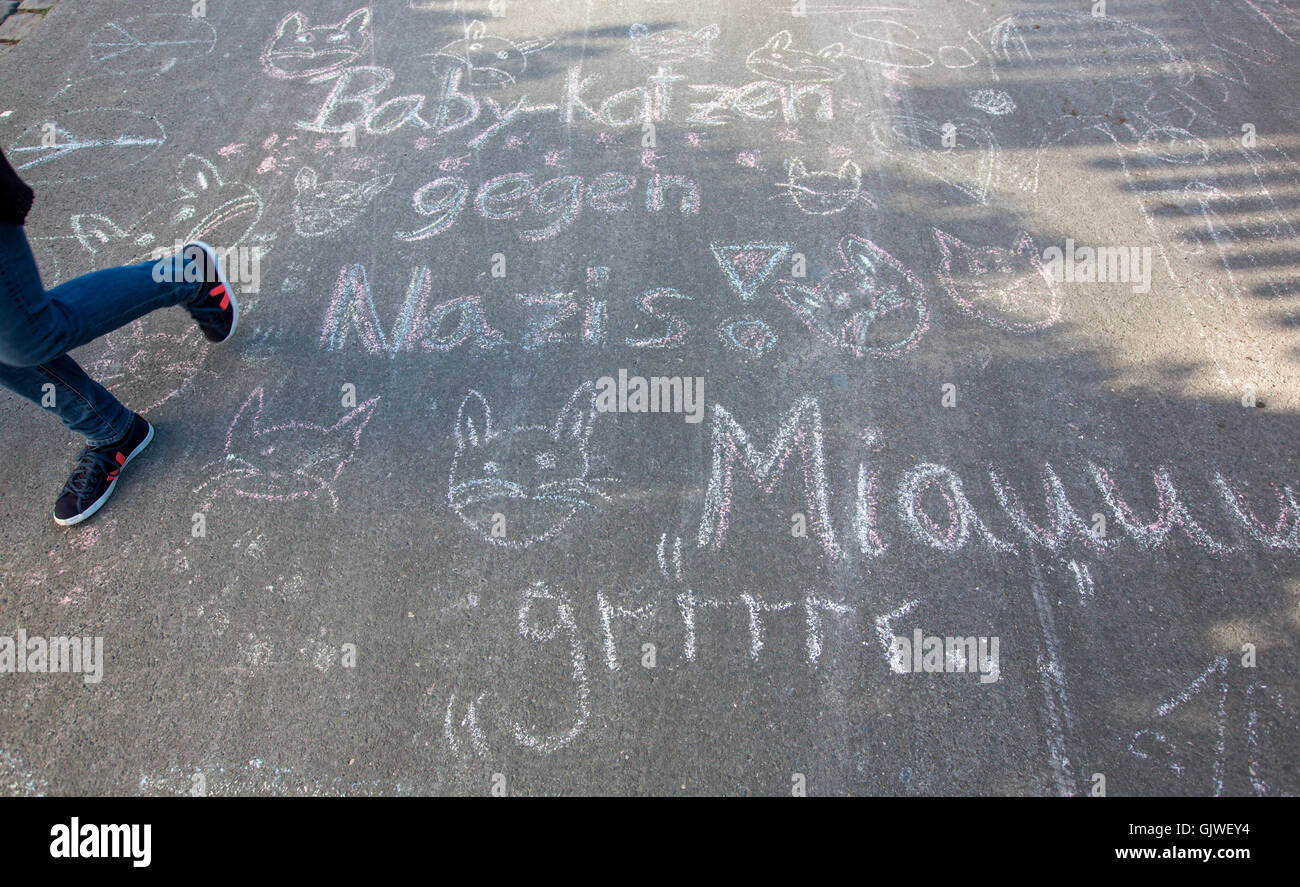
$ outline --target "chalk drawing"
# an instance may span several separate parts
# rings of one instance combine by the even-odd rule
[[[490,221],[509,223],[519,240],[535,242],[551,239],[572,227],[586,206],[595,212],[612,214],[626,212],[636,205],[630,194],[639,186],[637,177],[614,171],[598,174],[589,182],[579,175],[559,176],[538,184],[531,173],[517,172],[492,177],[481,184],[470,201],[470,184],[460,177],[445,176],[424,184],[413,195],[412,206],[416,214],[433,220],[421,228],[395,232],[396,239],[409,242],[427,239],[445,232],[455,225],[466,205],[471,204],[478,215]],[[702,194],[698,185],[686,176],[655,173],[645,183],[644,208],[649,214],[670,211],[675,206],[682,215],[698,215],[701,209]]]
[[[1060,291],[1056,281],[1044,268],[1040,251],[1028,233],[1022,231],[1009,248],[989,246],[976,247],[935,227],[933,236],[943,254],[937,276],[943,289],[963,313],[1009,332],[1029,332],[1047,329],[1060,321],[1062,307]]]
[[[525,548],[557,536],[578,513],[597,510],[611,498],[588,478],[590,468],[588,442],[596,417],[595,386],[586,381],[576,389],[551,426],[519,426],[501,429],[494,426],[486,397],[471,390],[459,406],[455,429],[456,447],[448,483],[448,503],[464,523],[487,542],[508,548]],[[495,515],[503,516],[503,533],[494,533]]]
[[[129,74],[152,73],[156,76],[166,73],[182,62],[191,61],[211,53],[216,41],[216,32],[205,18],[182,14],[151,14],[103,24],[91,37],[87,50],[96,74]]]
[[[866,126],[871,139],[878,148],[889,156],[964,193],[980,204],[987,203],[998,166],[998,146],[990,129],[980,120],[973,118],[957,118],[942,122],[913,115],[876,111],[866,115]],[[952,124],[953,145],[944,148],[944,123]]]
[[[771,495],[784,475],[787,463],[792,456],[799,462],[802,482],[801,493],[806,504],[812,534],[829,557],[838,558],[842,553],[832,522],[827,491],[820,405],[814,398],[803,398],[793,405],[781,422],[766,450],[761,452],[751,441],[747,432],[721,404],[713,407],[711,425],[711,460],[709,478],[697,539],[698,547],[720,549],[728,533],[733,505],[733,473],[740,466],[765,495]]]
[[[371,53],[373,45],[370,9],[362,6],[335,24],[311,26],[306,15],[298,10],[289,14],[280,21],[273,36],[262,52],[262,64],[267,73],[282,79],[308,79],[339,71]]]
[[[657,66],[662,65],[668,66],[688,60],[711,60],[713,43],[720,36],[720,27],[715,24],[702,27],[693,32],[671,28],[651,30],[646,24],[634,23],[629,29],[629,50],[634,57]]]
[[[774,600],[759,596],[748,590],[740,592],[735,598],[704,597],[690,589],[684,577],[681,537],[674,537],[671,575],[667,558],[667,533],[663,533],[658,543],[656,553],[661,574],[679,589],[672,598],[683,629],[683,658],[692,664],[699,659],[698,627],[701,613],[743,608],[747,616],[748,652],[751,660],[757,661],[766,645],[766,614],[798,613],[802,610],[805,643],[804,660],[810,666],[817,666],[823,652],[826,634],[826,618],[852,616],[857,611],[849,605],[808,592],[796,599]],[[660,608],[654,600],[634,609],[614,606],[602,591],[599,595],[606,660],[610,670],[618,670],[618,654],[612,625],[615,619],[628,620],[644,623],[664,614],[668,608]]]
[[[801,84],[826,83],[840,79],[845,72],[839,60],[845,53],[842,43],[832,43],[815,52],[792,49],[793,37],[789,31],[782,30],[773,35],[762,47],[751,52],[746,59],[746,65],[749,70],[765,79],[780,82]]]
[[[913,598],[891,611],[875,618],[874,623],[877,640],[880,644],[888,666],[892,673],[905,674],[909,672],[911,666],[905,661],[903,649],[895,645],[893,639],[898,633],[892,624],[912,611],[920,601]]]
[[[1228,720],[1227,705],[1229,687],[1227,679],[1228,663],[1226,658],[1218,657],[1187,686],[1155,708],[1156,719],[1164,719],[1213,685],[1218,684],[1217,699],[1211,702],[1215,709],[1212,715],[1216,736],[1211,778],[1212,794],[1217,797],[1223,793]],[[1155,760],[1172,771],[1181,778],[1185,769],[1178,756],[1180,748],[1160,729],[1147,728],[1134,732],[1129,746],[1131,753],[1143,760]]]
[[[1081,605],[1086,606],[1095,598],[1095,585],[1088,566],[1071,559],[1067,565],[1074,574],[1076,581],[1076,589]]]
[[[489,757],[493,749],[491,734],[504,733],[518,746],[547,756],[569,745],[585,731],[591,715],[591,687],[586,658],[571,599],[563,590],[553,590],[545,583],[537,582],[522,591],[516,622],[519,638],[529,642],[527,649],[510,653],[514,661],[533,664],[543,655],[562,655],[569,669],[571,699],[566,700],[567,723],[548,729],[523,720],[511,712],[519,708],[518,698],[507,701],[500,687],[465,697],[459,717],[456,701],[459,694],[453,693],[448,702],[443,724],[444,737],[454,752],[464,757],[472,753],[482,758]],[[536,706],[526,706],[535,718]],[[548,688],[547,699],[553,698],[553,691]],[[553,652],[556,645],[563,649],[559,654]]]
[[[921,36],[916,30],[896,20],[871,18],[855,22],[848,27],[848,31],[856,40],[843,55],[848,58],[887,68],[928,68],[936,62],[932,56],[912,46],[908,46],[897,39],[907,35],[914,42],[921,40]]]
[[[1031,552],[1032,596],[1040,630],[1041,645],[1036,662],[1043,693],[1044,710],[1049,732],[1047,740],[1049,758],[1059,794],[1064,797],[1074,796],[1076,792],[1074,769],[1068,753],[1069,736],[1074,732],[1074,720],[1069,704],[1068,685],[1061,660],[1058,637],[1051,604],[1048,600],[1041,570],[1036,557]]]
[[[980,89],[969,92],[967,98],[970,106],[991,116],[1003,116],[1013,113],[1016,109],[1016,104],[1010,95],[1003,90],[985,89]]]
[[[905,474],[899,484],[898,497],[898,510],[905,526],[917,540],[945,552],[955,552],[964,547],[973,534],[977,534],[991,548],[998,551],[1013,551],[1014,547],[995,536],[978,515],[965,495],[961,479],[950,468],[932,463],[917,465]],[[943,500],[948,513],[946,526],[935,520],[920,501],[926,492],[938,493]]]
[[[1245,533],[1258,544],[1270,549],[1300,550],[1300,506],[1291,487],[1286,485],[1277,493],[1278,503],[1278,518],[1271,528],[1265,525],[1243,501],[1242,497],[1228,480],[1221,473],[1215,472],[1215,482],[1229,513],[1237,519]]]
[[[1102,550],[1114,542],[1093,531],[1092,524],[1072,506],[1062,482],[1050,463],[1045,463],[1042,473],[1043,494],[1047,507],[1048,525],[1040,526],[1030,519],[1017,493],[1005,483],[996,468],[990,467],[988,471],[991,486],[1002,508],[1015,527],[1023,534],[1031,545],[1037,545],[1051,552],[1058,552],[1072,541],[1078,541],[1091,548]]]
[[[922,284],[902,263],[870,241],[857,235],[847,235],[840,242],[838,250],[841,265],[813,286],[782,280],[777,288],[777,296],[817,338],[854,357],[893,358],[911,350],[919,343],[929,326],[929,313]]]
[[[1087,461],[1080,472],[1101,495],[1101,501],[1076,510],[1051,462],[1044,462],[1041,469],[1046,523],[1036,523],[997,466],[987,468],[988,488],[1012,529],[1024,537],[1027,548],[1018,547],[992,528],[965,493],[965,482],[951,467],[924,461],[900,472],[893,491],[895,524],[914,545],[957,555],[975,541],[996,552],[1016,554],[1042,549],[1066,561],[1072,556],[1105,557],[1125,549],[1125,539],[1148,552],[1173,545],[1176,527],[1188,541],[1210,555],[1227,556],[1244,551],[1244,544],[1227,545],[1212,538],[1174,484],[1169,468],[1159,467],[1151,471],[1158,500],[1154,520],[1140,519],[1118,493],[1109,468]],[[741,486],[762,499],[774,495],[792,459],[798,462],[801,482],[795,484],[809,518],[810,534],[829,557],[843,556],[831,506],[819,402],[807,396],[792,403],[766,447],[760,447],[722,404],[714,404],[710,429],[712,441],[709,472],[696,546],[718,550],[725,543],[734,510],[737,466],[750,482]],[[1213,484],[1226,518],[1240,525],[1243,537],[1271,550],[1300,551],[1300,510],[1289,486],[1278,497],[1278,516],[1271,526],[1262,522],[1229,480],[1216,473]],[[890,551],[878,507],[882,486],[882,469],[874,459],[856,462],[856,482],[847,488],[849,506],[841,515],[857,544],[850,549],[863,558],[878,558]],[[1113,526],[1123,532],[1106,535],[1083,516],[1098,513],[1102,504],[1115,516]],[[868,427],[855,445],[872,452],[882,450],[880,430]],[[1089,569],[1076,559],[1080,596],[1090,600],[1094,589]]]
[[[750,301],[757,295],[762,286],[772,278],[780,265],[791,252],[792,246],[788,243],[751,242],[740,244],[711,244],[710,249],[729,283],[743,301]]]
[[[869,472],[865,463],[859,463],[854,512],[852,522],[853,533],[858,542],[858,553],[866,557],[876,557],[884,554],[888,546],[881,538],[877,526],[878,498],[880,482],[879,471],[873,467]],[[876,435],[874,431],[869,431],[866,442],[867,446],[874,442]]]
[[[516,41],[488,34],[484,22],[474,20],[465,29],[465,36],[442,47],[438,53],[463,65],[467,73],[466,80],[468,86],[490,88],[514,84],[527,71],[529,55],[540,51],[550,45],[539,40]]]
[[[1300,45],[1300,11],[1287,5],[1283,0],[1239,0],[1266,22],[1270,28],[1291,43]]]
[[[202,467],[210,476],[193,490],[203,494],[202,510],[206,511],[219,495],[228,495],[263,502],[315,501],[325,494],[335,509],[339,505],[337,485],[342,474],[355,457],[364,431],[380,401],[380,396],[370,398],[329,426],[298,420],[271,422],[263,419],[264,391],[259,387],[254,389],[236,413],[226,435],[222,456]]]
[[[338,231],[350,224],[362,213],[376,196],[388,188],[394,181],[394,175],[377,175],[364,182],[336,180],[319,183],[317,173],[310,167],[302,167],[295,180],[297,195],[293,205],[294,226],[299,235],[307,237],[318,237]]]
[[[18,137],[5,151],[19,173],[31,183],[55,181],[66,182],[95,179],[116,173],[147,160],[167,140],[163,125],[142,112],[120,108],[90,108],[52,114],[49,120],[35,123]],[[46,139],[46,122],[54,125],[52,141]]]
[[[1175,527],[1180,528],[1193,544],[1208,551],[1218,553],[1226,552],[1228,547],[1215,540],[1194,519],[1173,485],[1169,470],[1162,467],[1152,472],[1158,499],[1158,516],[1149,523],[1142,523],[1127,502],[1121,499],[1107,470],[1095,463],[1089,463],[1090,473],[1120,526],[1143,548],[1153,548],[1161,545]]]
[[[204,158],[191,154],[183,158],[176,170],[178,189],[170,199],[165,200],[127,227],[100,213],[73,215],[71,224],[74,234],[85,250],[96,255],[105,252],[116,262],[126,264],[142,261],[158,250],[165,248],[170,255],[175,244],[201,240],[227,249],[250,242],[264,211],[264,202],[256,190],[242,183],[225,181],[214,164]],[[263,252],[270,250],[263,244]]]
[[[211,346],[194,324],[186,324],[180,334],[158,329],[145,318],[105,335],[103,351],[86,364],[87,373],[114,391],[118,397],[143,412],[154,410],[190,388],[202,379],[212,378],[215,374],[202,372]]]
[[[760,318],[745,316],[725,319],[718,328],[718,337],[725,347],[746,357],[759,357],[768,352],[778,342],[778,337],[768,324]]]
[[[851,160],[846,160],[837,171],[815,171],[810,173],[802,160],[792,159],[786,164],[787,180],[776,184],[779,195],[789,198],[798,209],[809,215],[830,215],[842,212],[856,200],[862,199],[869,206],[876,205],[870,194],[863,190],[861,169]]]

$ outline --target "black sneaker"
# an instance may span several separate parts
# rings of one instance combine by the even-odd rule
[[[121,469],[148,446],[154,436],[154,428],[142,417],[136,414],[131,430],[123,440],[116,444],[98,447],[86,447],[56,503],[53,516],[55,523],[61,526],[75,525],[94,515],[104,504],[114,491]]]
[[[225,342],[234,334],[238,319],[238,307],[235,293],[222,274],[215,249],[203,242],[196,241],[186,245],[181,252],[186,259],[200,262],[204,285],[199,297],[187,309],[207,339],[215,343]]]

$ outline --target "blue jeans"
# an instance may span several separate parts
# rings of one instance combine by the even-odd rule
[[[172,266],[163,283],[155,280],[156,261],[95,271],[46,291],[22,226],[0,223],[0,385],[57,415],[67,428],[85,437],[88,446],[101,446],[118,442],[130,431],[134,413],[85,373],[66,353],[162,307],[187,304],[201,295],[202,282],[187,282],[180,255],[162,261]]]

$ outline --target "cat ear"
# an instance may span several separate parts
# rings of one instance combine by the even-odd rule
[[[295,179],[295,187],[299,193],[315,191],[318,181],[317,173],[310,167],[304,166],[298,172]]]
[[[481,21],[475,20],[465,27],[465,36],[469,39],[481,39],[486,33],[486,25]]]
[[[1042,253],[1038,249],[1031,234],[1026,231],[1021,231],[1012,251],[1016,254],[1027,259],[1035,267],[1040,267],[1043,263]]]
[[[282,38],[288,33],[298,34],[307,29],[307,22],[304,16],[301,12],[295,12],[282,19],[277,29],[275,36],[276,39]]]
[[[361,188],[361,195],[363,200],[369,201],[392,185],[395,180],[395,174],[379,175],[372,178],[363,184]]]
[[[793,179],[805,177],[807,174],[806,166],[802,160],[797,158],[788,160],[786,166],[788,175]]]
[[[470,389],[459,407],[455,429],[458,451],[468,446],[478,447],[490,433],[490,412],[487,402],[479,392]]]
[[[819,50],[816,55],[820,58],[829,60],[833,60],[838,58],[845,53],[845,49],[842,43],[837,42],[828,45]]]
[[[177,175],[181,185],[181,194],[185,197],[193,197],[212,188],[221,186],[222,182],[216,167],[210,161],[193,154],[188,154],[181,162],[178,167]]]
[[[363,7],[356,10],[347,17],[344,21],[340,23],[339,28],[346,31],[355,30],[357,34],[363,33],[369,26],[371,19],[371,10],[367,7]]]
[[[783,50],[788,49],[792,42],[792,36],[789,31],[783,30],[773,35],[763,47],[768,50]]]
[[[557,440],[568,438],[583,444],[590,435],[596,414],[596,395],[595,386],[590,380],[578,387],[558,416],[556,424],[552,432],[552,437]]]
[[[958,238],[936,227],[932,230],[933,236],[944,256],[946,266],[950,264],[954,255],[964,255],[970,253],[970,247]]]
[[[263,406],[264,394],[262,387],[254,388],[244,403],[237,412],[227,434],[224,452],[229,455],[235,450],[237,441],[245,443],[249,443],[260,428],[260,418]]]
[[[334,431],[357,421],[358,425],[354,432],[358,437],[376,408],[380,397],[375,396],[357,406],[335,424],[329,431]]]
[[[858,186],[861,184],[861,171],[857,164],[851,160],[846,160],[840,169],[838,176],[841,181],[849,185]]]

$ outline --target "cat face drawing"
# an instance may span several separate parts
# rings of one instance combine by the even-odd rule
[[[871,202],[862,190],[862,177],[860,168],[851,160],[846,160],[837,172],[823,171],[808,172],[803,162],[797,159],[787,162],[787,180],[776,185],[802,212],[813,215],[829,215],[844,211],[855,200],[861,197]]]
[[[587,445],[596,414],[594,384],[586,382],[576,390],[551,426],[521,426],[505,429],[494,428],[486,398],[476,391],[470,391],[460,405],[455,428],[456,447],[449,478],[448,503],[464,522],[491,543],[518,549],[556,536],[573,517],[586,510],[597,510],[611,498],[590,482]]]
[[[539,39],[519,42],[488,34],[485,25],[479,21],[474,21],[465,29],[466,37],[443,46],[437,54],[456,61],[465,68],[467,85],[484,88],[506,86],[515,83],[524,73],[528,66],[528,55],[545,48]]]
[[[841,266],[812,287],[790,281],[782,281],[777,290],[778,297],[815,336],[839,350],[857,358],[877,358],[897,356],[915,347],[928,328],[928,311],[922,285],[899,261],[867,239],[849,234],[840,241]]]
[[[262,58],[264,69],[273,76],[283,79],[305,79],[338,71],[354,63],[370,52],[373,45],[370,9],[363,6],[335,24],[312,26],[301,11],[291,13],[281,20],[272,39],[264,50]]]
[[[202,372],[208,353],[208,344],[195,324],[185,324],[182,333],[162,330],[139,320],[127,326],[111,332],[103,340],[105,346],[99,357],[89,362],[87,368],[95,378],[108,385],[129,403],[143,404],[142,411],[153,410],[182,392],[194,381],[214,374]]]
[[[337,483],[344,470],[355,457],[362,435],[379,401],[378,395],[359,405],[330,426],[298,421],[271,423],[263,419],[264,394],[262,388],[256,388],[237,412],[227,435],[223,456],[203,467],[213,474],[193,492],[205,492],[204,511],[220,493],[262,501],[286,502],[328,496],[334,508],[338,506]]]
[[[800,84],[827,83],[840,79],[844,72],[838,60],[846,53],[841,43],[830,44],[815,52],[791,49],[793,38],[790,32],[783,30],[772,36],[766,44],[750,53],[746,62],[748,69],[763,78],[774,81]]]
[[[320,182],[317,173],[310,167],[302,167],[294,180],[297,196],[293,205],[293,217],[295,229],[299,235],[306,237],[323,236],[342,229],[355,220],[376,196],[388,188],[394,181],[394,175],[377,175],[364,182],[337,180]]]
[[[1062,304],[1059,286],[1044,266],[1041,252],[1028,232],[1021,232],[1010,248],[973,245],[935,227],[933,236],[942,253],[943,259],[937,276],[943,289],[963,313],[1009,332],[1030,332],[1049,328],[1061,320]]]
[[[79,243],[92,254],[107,252],[111,259],[122,264],[130,264],[173,251],[177,244],[200,240],[228,248],[245,243],[262,217],[264,206],[261,196],[253,189],[240,183],[226,183],[211,161],[192,154],[181,160],[176,173],[180,186],[175,198],[165,202],[127,227],[102,214],[76,214],[71,220],[73,232]]]

